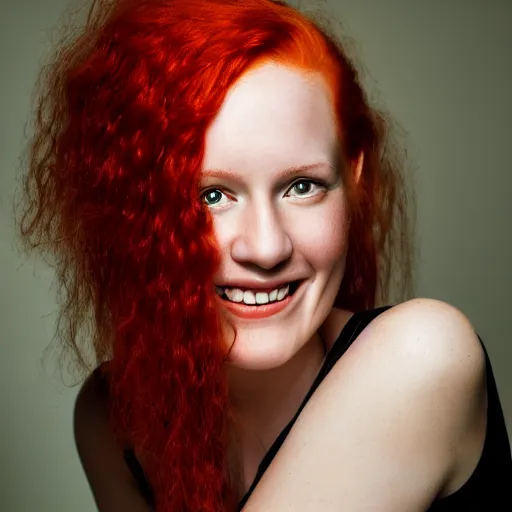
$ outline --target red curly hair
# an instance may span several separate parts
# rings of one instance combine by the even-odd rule
[[[388,123],[382,114],[370,107],[355,67],[336,38],[314,21],[282,2],[267,0],[95,0],[84,28],[63,39],[50,66],[42,70],[37,99],[34,136],[30,142],[19,220],[22,239],[30,250],[36,248],[54,265],[61,288],[57,338],[74,351],[78,365],[87,369],[91,359],[87,347],[93,346],[92,365],[108,360],[112,425],[120,443],[128,443],[146,456],[145,472],[154,489],[157,511],[219,511],[236,509],[237,495],[228,456],[231,427],[236,421],[230,407],[224,369],[226,352],[211,279],[220,261],[211,223],[198,192],[205,134],[231,86],[249,69],[269,59],[324,76],[332,91],[344,158],[349,161],[364,153],[363,177],[356,185],[350,175],[344,175],[351,217],[346,271],[335,305],[356,311],[386,300],[394,263],[398,263],[402,290],[406,293],[410,282],[411,254],[405,190],[399,156],[389,137]]]

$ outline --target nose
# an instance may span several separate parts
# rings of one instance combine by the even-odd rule
[[[277,211],[270,205],[264,206],[261,202],[251,208],[247,208],[240,224],[240,231],[234,240],[231,247],[231,255],[234,261],[244,264],[253,264],[261,268],[269,270],[289,259],[293,250],[292,241]]]

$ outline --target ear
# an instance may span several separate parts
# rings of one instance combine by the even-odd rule
[[[355,179],[355,183],[358,184],[360,180],[362,173],[364,162],[364,154],[365,153],[361,152],[358,157],[357,159],[352,162],[352,171]]]

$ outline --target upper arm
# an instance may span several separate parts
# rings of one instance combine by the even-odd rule
[[[362,332],[357,341],[337,363],[319,387],[304,409],[280,450],[255,489],[244,510],[253,511],[317,510],[321,512],[371,510],[386,512],[425,511],[453,477],[468,442],[478,436],[481,449],[486,430],[480,427],[485,414],[485,357],[477,336],[466,318],[456,309],[437,301],[419,300],[400,305],[380,315]],[[475,467],[479,456],[478,448],[472,456]]]
[[[99,512],[116,512],[120,510],[128,512],[148,512],[150,508],[139,491],[137,485],[126,464],[121,450],[116,443],[108,421],[107,397],[93,374],[84,384],[77,397],[74,413],[74,433],[78,453],[97,505]]]

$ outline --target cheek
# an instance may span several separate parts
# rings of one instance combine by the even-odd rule
[[[346,209],[343,201],[331,202],[331,204],[321,205],[317,209],[308,211],[294,222],[294,231],[293,238],[294,246],[317,268],[328,269],[343,260],[347,249],[347,243],[348,225]]]
[[[229,250],[229,245],[239,234],[238,222],[236,221],[236,217],[228,215],[213,215],[212,217],[214,238],[221,253],[222,254]]]

